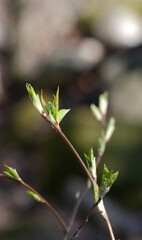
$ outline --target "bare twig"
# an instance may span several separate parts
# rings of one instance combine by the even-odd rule
[[[94,203],[88,214],[85,218],[81,224],[75,232],[70,240],[73,240],[77,238],[81,230],[86,223],[87,223],[88,219],[95,207],[97,207],[101,200],[101,198],[99,198],[97,202]]]
[[[67,227],[65,223],[58,213],[57,212],[46,199],[45,201],[45,198],[44,198],[34,189],[26,183],[21,179],[18,179],[20,180],[4,175],[5,174],[0,174],[0,177],[8,179],[19,183],[23,185],[24,187],[33,192],[40,198],[40,202],[46,205],[52,212],[56,217],[63,228],[65,235],[67,232]]]
[[[73,211],[70,221],[68,227],[68,233],[70,231],[74,222],[74,220],[75,218],[80,205],[86,194],[90,188],[87,186],[81,194],[79,198],[78,198]]]

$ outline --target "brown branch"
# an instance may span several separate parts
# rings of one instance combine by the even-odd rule
[[[78,153],[75,149],[71,143],[62,131],[59,125],[56,125],[52,123],[44,111],[41,116],[47,121],[48,121],[55,130],[63,139],[67,144],[76,157],[86,173],[93,185],[93,186],[97,184],[96,183],[92,177],[89,171],[81,158]]]
[[[114,234],[112,228],[109,218],[106,211],[105,207],[104,206],[105,213],[104,211],[102,215],[101,213],[101,215],[106,223],[106,224],[108,228],[111,239],[111,240],[115,240]]]

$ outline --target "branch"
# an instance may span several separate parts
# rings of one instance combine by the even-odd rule
[[[97,202],[94,203],[88,214],[85,218],[81,224],[75,232],[70,240],[73,240],[77,238],[80,232],[83,227],[88,221],[88,219],[95,207],[97,207],[101,200],[101,198],[99,198]]]
[[[63,139],[67,144],[78,160],[86,173],[93,185],[93,186],[97,184],[96,183],[92,177],[89,171],[81,158],[78,153],[75,149],[71,143],[62,131],[59,125],[56,125],[52,123],[48,117],[45,112],[42,112],[41,116],[47,121],[50,123],[50,124],[54,129]]]
[[[46,198],[44,198],[34,189],[26,183],[21,179],[19,179],[19,180],[5,175],[0,173],[0,177],[8,179],[19,183],[29,190],[33,192],[40,198],[40,202],[46,205],[52,212],[56,217],[63,228],[65,235],[67,232],[67,227],[65,223],[58,213],[57,212],[50,204],[47,200],[44,199]]]
[[[107,212],[104,206],[104,212],[101,213],[101,215],[106,223],[108,228],[111,239],[111,240],[115,240],[114,234],[112,228],[110,221],[108,217]]]
[[[69,223],[68,228],[68,233],[70,231],[73,224],[75,218],[80,205],[86,194],[90,188],[87,186],[81,194],[79,198],[78,198],[74,209]]]

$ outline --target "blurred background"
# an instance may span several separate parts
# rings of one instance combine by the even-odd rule
[[[40,93],[40,89],[44,89],[45,100],[50,100],[55,93],[58,85],[60,88],[60,108],[72,108],[61,124],[62,130],[71,141],[83,159],[91,146],[97,151],[98,138],[100,134],[100,127],[90,111],[90,103],[98,104],[98,97],[103,91],[108,91],[110,103],[108,116],[114,116],[116,120],[116,130],[111,140],[108,144],[104,155],[98,169],[98,179],[102,175],[104,161],[110,170],[119,171],[119,177],[104,201],[117,239],[130,240],[142,240],[142,108],[142,0],[136,0],[22,0],[0,0],[0,160],[0,172],[4,172],[4,163],[16,169],[23,180],[39,191],[59,212],[64,219],[68,222],[75,203],[75,193],[84,189],[87,178],[74,156],[63,141],[40,115],[30,102],[25,86],[26,82],[31,83],[35,90]],[[63,239],[61,227],[50,211],[27,196],[25,189],[17,184],[0,178],[0,239],[5,240],[48,240],[58,240]],[[109,239],[107,228],[98,214],[95,210],[77,240],[94,240]],[[93,203],[93,194],[91,190],[83,201],[81,205],[74,224],[73,231],[80,224],[82,219],[88,212]]]

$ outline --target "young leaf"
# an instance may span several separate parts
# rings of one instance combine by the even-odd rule
[[[59,86],[56,93],[56,96],[54,96],[53,105],[55,109],[55,121],[57,121],[58,112],[59,108]]]
[[[104,204],[103,205],[103,200],[101,200],[97,207],[101,215],[103,215],[105,211]],[[95,201],[99,201],[98,200],[100,196],[98,184],[95,188],[94,186],[94,191]]]
[[[94,116],[95,116],[98,121],[101,121],[102,120],[102,116],[100,111],[98,107],[94,104],[91,104],[90,107]]]
[[[14,169],[10,167],[5,164],[6,170],[5,169],[4,173],[9,176],[18,180],[20,180],[20,178],[16,170],[17,169]]]
[[[44,109],[47,115],[49,115],[48,107],[47,106],[43,98],[43,90],[41,90],[41,101]]]
[[[49,115],[50,111],[53,116],[54,118],[55,114],[55,108],[53,104],[49,101],[47,107],[48,111],[48,115]]]
[[[70,110],[71,109],[60,109],[62,110],[58,111],[58,118],[57,116],[58,119],[59,124],[61,121]]]
[[[108,124],[105,136],[105,141],[108,142],[112,136],[115,129],[115,119],[112,117],[111,117]]]
[[[110,189],[112,185],[116,179],[118,175],[118,172],[114,173],[113,174],[111,170],[110,172],[104,163],[104,169],[101,183],[100,188],[100,195],[102,198],[107,194]]]
[[[46,112],[47,110],[47,114],[52,123],[55,124],[55,109],[52,103],[49,101],[47,107]]]
[[[83,155],[85,156],[88,168],[89,170],[92,166],[92,163],[90,157],[86,154]]]
[[[93,167],[92,166],[92,162],[94,161],[94,156],[93,149],[91,148],[88,155],[86,154],[84,154],[85,156],[88,167],[89,168]]]
[[[94,192],[95,200],[96,202],[99,198],[99,188],[97,184],[95,187],[94,185]]]
[[[38,94],[36,94],[33,88],[30,84],[26,83],[26,87],[29,94],[30,98],[32,101],[34,105],[38,110],[41,114],[45,111],[43,110]]]
[[[28,195],[34,199],[35,200],[39,202],[41,201],[40,197],[32,191],[31,190],[27,190],[29,191],[26,191]]]
[[[91,148],[88,155],[86,154],[84,154],[85,156],[89,171],[90,171],[92,176],[94,177],[92,178],[96,178],[96,162],[93,151],[93,148]]]
[[[109,93],[105,92],[104,93],[100,95],[99,100],[99,106],[100,112],[104,115],[106,115],[108,106],[108,94]]]

